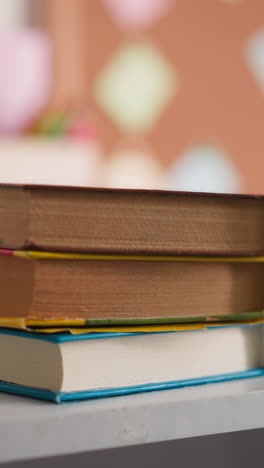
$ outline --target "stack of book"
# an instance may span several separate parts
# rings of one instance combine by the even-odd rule
[[[79,399],[124,394],[264,375],[262,324],[264,317],[264,290],[263,286],[264,264],[264,229],[263,218],[264,198],[251,196],[200,194],[136,190],[113,190],[54,187],[2,185],[0,189],[0,355],[0,390],[61,402]]]

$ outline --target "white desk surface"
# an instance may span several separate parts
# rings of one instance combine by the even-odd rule
[[[130,396],[118,397],[60,405],[0,393],[0,462],[11,461],[64,454],[71,454],[94,450],[192,437],[264,427],[264,377],[231,382],[206,385]]]

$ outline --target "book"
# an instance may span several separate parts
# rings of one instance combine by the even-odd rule
[[[40,250],[106,253],[157,255],[258,255],[264,253],[263,218],[264,197],[254,196],[190,193],[163,191],[87,188],[69,187],[0,185],[0,245],[4,248],[22,249],[29,248]]]
[[[78,337],[67,334],[46,335],[0,329],[0,354],[6,358],[0,360],[0,390],[54,401],[58,403],[80,399],[94,398],[157,390],[264,375],[263,362],[263,326],[250,326],[198,331],[145,334],[96,334],[82,335]]]
[[[82,255],[50,253],[45,252],[5,251],[0,249],[0,315],[7,318],[16,317],[52,320],[57,319],[79,319],[108,322],[114,320],[120,323],[130,321],[166,320],[172,322],[178,319],[188,319],[199,320],[203,317],[226,318],[235,316],[239,319],[244,315],[248,318],[260,318],[259,313],[263,316],[264,294],[263,282],[264,266],[264,258],[182,257],[155,257]]]

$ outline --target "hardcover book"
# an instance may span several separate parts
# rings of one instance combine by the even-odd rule
[[[69,188],[70,187],[0,185],[0,243],[3,248],[65,251],[119,254],[172,255],[259,255],[264,253],[263,217],[264,198],[255,196],[229,195],[173,192],[167,191]]]
[[[243,257],[239,258],[207,257],[155,257],[83,255],[0,250],[0,316],[8,318],[17,317],[32,319],[81,319],[89,321],[108,322],[112,320],[121,323],[128,321],[158,321],[192,320],[197,321],[205,318],[222,319],[260,318],[263,316],[264,302],[263,276],[264,272],[264,257]]]
[[[0,390],[6,392],[50,400],[58,403],[77,400],[159,390],[220,381],[253,377],[264,375],[263,364],[263,326],[249,326],[197,331],[144,334],[94,334],[75,336],[64,334],[49,335],[0,330],[0,354],[6,358],[0,360]]]

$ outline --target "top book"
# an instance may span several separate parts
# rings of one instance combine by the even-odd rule
[[[1,248],[23,249],[30,248],[42,250],[115,254],[173,255],[264,255],[264,197],[258,196],[191,193],[163,191],[134,190],[41,186],[0,185],[0,244]]]

